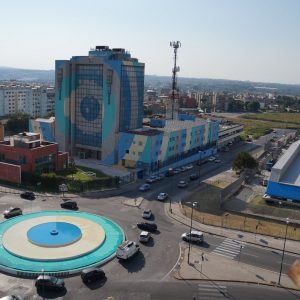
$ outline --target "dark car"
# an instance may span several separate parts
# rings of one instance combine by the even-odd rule
[[[81,277],[83,282],[88,283],[104,278],[105,278],[105,273],[102,269],[94,267],[93,268],[89,268],[85,269],[81,272]]]
[[[35,198],[35,194],[33,192],[27,191],[25,192],[24,192],[20,194],[20,197],[25,199],[34,200]]]
[[[4,211],[3,214],[5,218],[8,218],[20,215],[22,215],[22,210],[19,208],[14,207],[10,207],[10,208]]]
[[[137,226],[139,229],[147,231],[152,232],[157,230],[157,225],[154,223],[143,222],[141,223],[137,223]]]
[[[192,173],[189,178],[191,179],[189,180],[197,180],[199,178],[199,174],[195,173]]]
[[[63,290],[65,289],[65,285],[64,280],[53,276],[43,275],[39,275],[35,282],[36,289],[48,289],[59,290]]]
[[[61,208],[72,209],[76,209],[78,208],[77,203],[78,202],[72,201],[67,201],[62,203],[61,204]]]

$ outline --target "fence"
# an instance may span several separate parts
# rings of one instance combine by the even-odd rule
[[[286,226],[287,226],[285,222],[278,220],[269,220],[263,217],[246,214],[241,214],[225,213],[222,215],[215,215],[204,213],[198,211],[196,206],[193,213],[193,220],[197,221],[202,224],[231,229],[248,232],[255,234],[259,234],[283,238],[285,237]],[[295,223],[289,223],[287,230],[287,238],[293,240],[300,240],[300,225]],[[182,206],[182,211],[185,216],[189,218],[191,217],[191,208],[187,206]]]

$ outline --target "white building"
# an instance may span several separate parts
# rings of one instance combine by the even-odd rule
[[[43,117],[49,113],[54,111],[55,96],[55,92],[53,87],[44,86],[40,86],[30,85],[22,83],[17,83],[8,83],[0,84],[0,116],[5,116],[14,114],[20,112],[29,114],[34,117]]]

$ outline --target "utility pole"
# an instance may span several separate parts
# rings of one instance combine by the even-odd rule
[[[175,96],[175,92],[177,95],[177,83],[176,76],[178,71],[179,73],[180,69],[177,65],[177,51],[180,46],[181,48],[181,44],[180,41],[172,41],[174,42],[170,42],[170,46],[174,49],[174,66],[172,70],[172,93],[171,97],[172,105],[171,117],[172,121],[174,118],[174,114]]]

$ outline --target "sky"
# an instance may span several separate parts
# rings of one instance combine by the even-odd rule
[[[173,63],[173,50],[170,46],[170,41],[181,41],[181,47],[178,51],[178,64],[180,68],[179,77],[212,78],[300,84],[300,0],[125,0],[80,0],[0,0],[1,13],[0,22],[0,66],[34,69],[54,69],[55,59],[68,59],[77,55],[87,55],[90,48],[99,45],[106,45],[112,48],[124,48],[145,64],[145,73],[149,75],[171,75]]]

